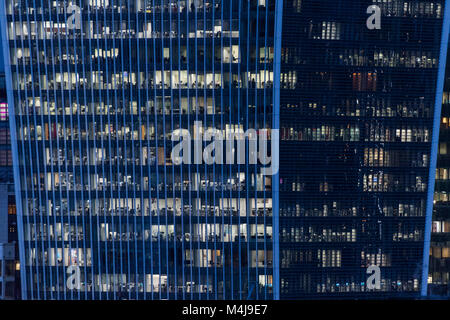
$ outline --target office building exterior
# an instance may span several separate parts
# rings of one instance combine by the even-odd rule
[[[9,92],[13,118],[11,122],[18,201],[23,290],[24,299],[269,299],[273,298],[272,251],[272,176],[263,174],[261,162],[252,161],[254,142],[270,137],[273,119],[274,5],[264,1],[252,1],[244,4],[240,1],[111,1],[82,0],[78,1],[6,1],[2,8],[2,26],[6,27],[8,74],[12,85]],[[215,150],[208,149],[213,141],[246,134],[247,140],[226,140],[223,144],[223,157],[220,161],[219,141]],[[173,157],[174,148],[185,139],[186,131],[194,142]],[[185,161],[175,166],[178,154]]]
[[[440,50],[444,16],[449,10],[443,1],[330,1],[286,0],[218,1],[82,0],[64,1],[6,0],[0,9],[7,78],[17,204],[23,299],[243,299],[417,297],[423,288],[424,252],[427,245],[427,225],[431,226],[429,195],[429,169],[433,166],[432,143],[436,121],[435,98],[439,93]],[[369,27],[367,9],[375,5],[381,10],[381,29]],[[368,289],[368,267],[380,267],[380,287]]]
[[[438,157],[436,170],[433,218],[430,254],[429,279],[428,278],[429,295],[434,298],[450,297],[450,281],[449,277],[450,273],[450,241],[449,237],[450,231],[450,209],[448,196],[450,192],[449,177],[449,161],[447,149],[450,141],[449,128],[450,104],[450,57],[448,54],[447,61],[445,83],[443,95],[438,153]]]
[[[15,204],[14,181],[12,171],[12,154],[11,150],[8,108],[5,83],[5,76],[2,72],[3,68],[0,68],[0,300],[13,299],[20,299],[21,290],[20,283],[20,268],[18,238],[17,220]]]
[[[292,299],[351,298],[414,298],[423,294],[424,251],[428,263],[427,231],[430,220],[429,184],[435,183],[428,177],[432,156],[433,125],[437,123],[435,105],[439,91],[437,81],[440,69],[441,39],[445,5],[443,1],[284,1],[280,105],[280,246],[280,298]],[[380,271],[379,285],[371,289],[370,277],[378,266]],[[379,9],[381,16],[379,24],[367,19]]]
[[[7,300],[14,299],[15,273],[15,248],[14,244],[8,243],[0,243],[0,300]]]

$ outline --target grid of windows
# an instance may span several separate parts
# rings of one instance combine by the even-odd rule
[[[437,79],[444,1],[424,1],[284,0],[280,105],[280,286],[281,298],[410,297],[419,295],[423,257],[428,176],[430,162],[436,82],[424,79]],[[381,10],[381,29],[370,30],[366,27],[367,9],[371,5],[378,5]],[[367,269],[372,265],[381,267],[380,289],[369,289]]]
[[[8,120],[9,116],[8,105],[7,103],[0,103],[0,121],[4,121]]]
[[[238,134],[253,128],[257,136],[266,135],[272,126],[275,1],[167,0],[84,0],[62,1],[7,0],[3,9],[8,41],[17,143],[17,170],[20,180],[18,209],[19,229],[23,237],[23,295],[29,299],[180,299],[269,298],[273,297],[272,258],[272,178],[261,173],[261,164],[249,165],[216,161],[212,164],[175,165],[171,155],[174,145],[174,131],[184,129],[193,135],[214,129],[221,134]],[[81,285],[79,291],[66,287],[68,266],[78,267],[81,273]]]
[[[6,166],[13,167],[12,154],[11,150],[0,150],[0,166]]]
[[[10,76],[15,144],[15,172],[20,181],[16,186],[18,227],[21,238],[23,294],[28,299],[195,299],[278,298],[278,285],[283,298],[418,296],[420,289],[428,179],[436,86],[435,80],[439,63],[439,45],[445,1],[325,0],[129,0],[5,0],[2,19],[9,45]],[[171,155],[178,132],[226,134],[240,134],[250,129],[260,138],[279,126],[280,130],[281,157],[279,177],[263,176],[260,164],[224,163],[177,165]],[[367,7],[375,4],[381,8],[383,27],[374,31],[366,29]],[[367,268],[374,265],[381,267],[380,289],[367,289]],[[67,286],[68,267],[73,265],[82,273],[79,291]],[[274,28],[281,18],[274,8],[283,4],[281,49]],[[445,234],[447,223],[436,220],[433,229]],[[448,255],[445,245],[434,252],[439,259]],[[0,161],[10,162],[11,154],[0,152]],[[438,147],[441,155],[448,153],[445,141]],[[0,106],[0,119],[8,118],[4,107]],[[446,192],[436,191],[439,198],[448,199]],[[279,260],[280,274],[272,267]],[[275,61],[281,59],[281,71]]]
[[[429,275],[428,280],[429,294],[432,296],[450,296],[450,217],[449,213],[450,207],[450,178],[449,174],[450,168],[450,159],[448,155],[448,149],[450,138],[450,128],[449,124],[450,110],[450,103],[449,99],[450,89],[450,55],[448,55],[443,97],[442,112],[440,131],[438,156],[435,180],[435,186],[433,216],[431,240]]]

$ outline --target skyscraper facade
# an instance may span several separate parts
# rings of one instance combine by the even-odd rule
[[[5,76],[2,72],[4,63],[0,60],[0,158],[0,288],[0,299],[19,299],[21,291],[20,284],[20,266],[18,244],[18,237],[17,220],[15,204],[14,185],[14,181],[12,171],[12,158],[10,134],[7,97],[6,98]]]
[[[246,1],[88,0],[66,1],[6,0],[1,6],[4,41],[12,116],[11,120],[22,267],[23,295],[24,299],[268,299],[273,297],[272,252],[272,176],[262,173],[262,162],[254,160],[257,154],[271,150],[257,150],[271,135],[273,117],[274,3],[267,1]]]
[[[71,0],[6,0],[0,8],[4,44],[17,203],[23,298],[30,299],[234,299],[417,297],[423,289],[423,273],[427,268],[429,235],[434,177],[433,147],[439,121],[435,98],[439,95],[442,31],[450,7],[444,1],[264,0]]]
[[[429,189],[435,182],[428,178],[432,155],[433,126],[437,124],[436,115],[440,108],[435,99],[439,92],[437,83],[440,61],[445,1],[358,1],[294,0],[284,1],[280,107],[280,246],[280,298],[354,298],[419,297],[423,287],[424,253],[428,260],[427,230],[431,215]]]
[[[443,95],[439,143],[437,151],[438,155],[435,180],[436,179],[435,187],[433,217],[430,254],[429,281],[429,293],[431,297],[450,297],[450,242],[449,238],[450,232],[450,210],[448,197],[450,193],[449,174],[450,165],[448,148],[450,145],[450,137],[449,133],[450,126],[449,122],[450,112],[450,57],[448,54],[447,61],[445,83]]]

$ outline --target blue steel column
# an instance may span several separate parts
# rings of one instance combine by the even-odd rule
[[[77,121],[79,130],[80,130],[78,138],[78,144],[80,163],[79,168],[80,172],[81,196],[81,217],[82,231],[83,253],[84,257],[83,261],[84,266],[79,266],[84,268],[84,299],[88,298],[87,297],[87,275],[86,234],[86,229],[84,213],[85,213],[84,207],[85,203],[84,194],[84,177],[82,149],[81,120],[80,118],[81,114],[80,93],[79,86],[79,81],[76,81],[76,88],[77,110],[79,110],[79,114],[77,116]],[[82,51],[82,55],[84,58],[83,36],[82,27],[82,23],[81,21],[80,28],[80,47]],[[78,78],[79,77],[78,70],[78,58],[75,61],[75,72]],[[78,213],[77,216],[76,222],[77,234],[77,240],[78,242]],[[78,57],[77,49],[76,44],[76,37],[74,37],[74,41],[75,51]],[[78,243],[77,244],[78,253],[80,249]],[[79,7],[83,8],[81,1]],[[84,105],[86,102],[85,98],[83,101]],[[84,63],[83,65],[83,75],[84,73]],[[77,211],[80,206],[77,206],[76,209]],[[82,77],[85,79],[85,76]],[[74,168],[74,172],[76,171]]]
[[[35,206],[36,202],[35,192],[39,189],[35,187],[35,179],[36,175],[34,165],[31,138],[32,134],[30,122],[30,109],[28,92],[31,91],[31,96],[33,100],[33,107],[35,106],[34,85],[32,84],[30,89],[27,90],[27,86],[25,83],[26,110],[25,115],[27,123],[27,129],[29,130],[28,137],[28,148],[30,163],[29,161],[30,167],[31,191],[32,196],[31,211],[29,207],[27,211],[28,216],[32,214],[34,233],[34,256],[30,260],[30,270],[33,266],[33,261],[35,268],[35,274],[30,272],[31,283],[30,286],[32,289],[32,299],[34,299],[34,283],[36,283],[37,299],[40,299],[40,280],[38,250],[38,236],[36,226],[37,225],[36,218],[38,211]],[[29,19],[29,14],[27,9],[26,21],[22,21],[22,16],[20,16],[21,30],[23,31],[23,27],[25,22],[28,30],[31,30]],[[31,32],[29,32],[27,41],[30,49],[31,47]],[[33,83],[34,78],[33,70],[31,70],[31,79]],[[34,132],[34,137],[35,141],[38,141],[36,132]],[[30,245],[29,251],[30,255],[33,250]],[[25,69],[25,63],[23,64],[24,74],[26,74]],[[22,49],[24,49],[24,42],[22,38]],[[36,123],[34,120],[34,128],[36,128]],[[28,240],[32,241],[32,237]],[[39,185],[39,184],[36,180],[36,184]],[[30,204],[26,205],[30,207]],[[28,202],[28,197],[26,199]],[[23,32],[22,35],[23,39]],[[37,147],[36,152],[37,154]]]
[[[107,225],[110,233],[113,234],[114,230],[114,215],[112,211],[114,207],[111,203],[114,198],[113,194],[114,194],[112,186],[114,179],[112,168],[112,155],[113,149],[111,141],[111,136],[112,132],[111,127],[110,104],[111,106],[110,97],[110,87],[112,82],[110,82],[109,66],[107,62],[105,65],[106,77],[105,75],[107,85],[106,90],[106,107],[107,119],[108,133],[108,142],[106,147],[109,151],[108,159],[109,165],[110,189],[110,198],[107,197],[105,189],[103,202],[104,208],[104,217],[105,225]],[[105,245],[106,255],[106,263],[105,263],[108,287],[107,295],[107,299],[109,299],[109,294],[112,286],[112,295],[115,300],[116,295],[115,288],[115,255],[114,240],[112,240],[110,246],[112,249],[112,270],[110,275],[110,261],[108,264],[108,256],[109,254],[107,245]],[[103,7],[104,21],[104,27],[108,26],[106,18],[107,16],[106,7]],[[104,41],[105,51],[110,49],[108,46],[108,37],[105,36]],[[105,241],[107,244],[109,237],[108,230],[105,228]],[[111,224],[107,223],[108,219],[106,217],[108,211],[109,211]],[[102,151],[102,164],[104,161],[103,157],[104,153],[104,148]],[[116,147],[114,152],[116,155]],[[111,276],[112,280],[113,284],[111,284]],[[105,186],[102,187],[106,189]],[[107,188],[108,183],[106,185]]]
[[[223,186],[224,184],[224,174],[226,171],[226,166],[224,163],[221,167],[221,184],[222,182],[220,205],[219,205],[221,216],[221,230],[222,250],[221,254],[222,258],[222,290],[223,298],[226,299],[226,274],[225,251],[225,229],[224,206],[224,195],[225,195]],[[223,52],[224,42],[223,29],[221,31],[222,33],[220,39],[220,66],[221,70],[220,77],[220,112],[221,110],[220,119],[220,128],[223,133],[224,130],[224,105],[223,107],[224,99],[224,84],[224,77],[223,73],[224,69],[224,64],[222,52]],[[223,28],[224,14],[223,5],[220,9],[221,13],[220,15],[221,23],[221,27]],[[226,136],[226,130],[225,133]]]
[[[146,28],[144,33],[145,41],[144,39],[145,49],[145,60],[146,82],[145,88],[146,92],[146,112],[147,110],[146,119],[147,127],[146,131],[147,139],[147,161],[148,183],[148,197],[149,223],[150,233],[149,231],[150,255],[150,277],[151,295],[151,299],[153,299],[153,246],[152,231],[153,227],[152,220],[152,208],[151,185],[152,187],[151,178],[151,159],[150,152],[151,148],[150,137],[150,121],[151,111],[150,106],[149,79],[153,79],[150,76],[148,58],[148,42],[147,25],[148,21],[147,18],[147,14],[148,0],[145,0],[145,8],[144,21]],[[145,248],[145,242],[144,244],[144,263],[143,267],[144,273],[144,299],[146,299],[147,293],[146,289],[147,287],[146,259]],[[151,24],[153,30],[155,24]],[[150,36],[152,36],[152,31],[150,31]],[[143,227],[145,230],[145,225]],[[145,238],[144,236],[143,242]]]
[[[42,193],[45,193],[45,201],[46,205],[48,201],[47,184],[47,171],[44,165],[44,191],[40,190],[40,185],[41,173],[39,168],[41,159],[45,163],[46,156],[45,155],[45,142],[42,145],[42,156],[39,156],[39,151],[38,144],[36,144],[36,152],[38,156],[37,161],[38,165],[39,191],[39,210],[38,210],[40,218],[39,225],[40,223],[40,233],[45,234],[44,231],[43,215],[44,213],[42,210]],[[39,87],[39,98],[43,97],[42,90],[40,64],[39,34],[36,22],[35,26],[36,37],[37,59],[37,72],[38,74],[36,79]],[[47,286],[46,279],[46,265],[44,253],[45,251],[44,243],[45,245],[45,239],[43,236],[41,239],[42,256],[42,260],[43,288],[44,300],[47,296],[47,292],[46,288]],[[43,120],[43,105],[41,104],[40,118]],[[36,126],[37,121],[37,117],[34,111],[34,121]],[[34,11],[33,17],[35,21],[37,21],[36,11]],[[45,131],[40,133],[43,135],[42,140],[45,140]],[[47,226],[47,238],[50,233],[48,229],[48,223]],[[35,97],[33,103],[36,108],[36,100]],[[46,210],[45,213],[48,219],[48,210]],[[34,0],[32,5],[36,6],[36,2]],[[42,127],[44,122],[42,121]]]
[[[84,103],[87,107],[84,118],[86,130],[86,137],[85,146],[87,151],[86,154],[87,159],[86,160],[87,173],[88,197],[89,205],[88,210],[86,210],[84,201],[82,208],[83,212],[83,220],[86,224],[84,228],[85,228],[89,221],[89,245],[91,256],[90,270],[91,272],[91,291],[92,291],[94,281],[94,268],[92,264],[93,258],[93,248],[92,225],[92,208],[91,191],[90,167],[91,163],[89,137],[88,115],[89,111],[88,97],[87,96],[89,88],[87,88],[88,84],[86,74],[89,70],[85,63],[85,48],[84,44],[85,40],[89,40],[89,45],[85,46],[89,48],[89,52],[92,52],[90,48],[91,39],[89,38],[91,37],[89,25],[90,23],[90,13],[88,8],[87,33],[86,39],[83,39],[84,27],[84,21],[82,21],[81,26],[81,38],[82,58],[83,62],[82,66],[83,68],[82,73],[84,78],[86,82],[83,88],[83,93]],[[86,269],[85,280],[85,289],[86,299],[88,298],[87,273]],[[84,218],[86,212],[89,212],[89,219]],[[90,116],[94,119],[94,111],[93,109]],[[85,258],[85,265],[87,265],[87,255]],[[91,297],[94,298],[93,293],[91,292]],[[84,176],[84,170],[81,175]],[[84,237],[88,236],[85,233]]]
[[[54,152],[50,151],[50,159],[46,157],[45,148],[43,148],[45,163],[51,162],[51,169],[49,174],[46,169],[44,184],[45,182],[46,203],[46,207],[49,202],[49,189],[47,181],[47,175],[51,174],[51,183],[52,187],[54,185],[53,181],[54,177],[53,170],[53,163],[51,157]],[[53,218],[53,226],[56,231],[54,215],[47,207],[47,234],[50,235],[50,225],[51,227],[50,218],[50,214]],[[45,57],[48,57],[47,50],[47,46],[45,45],[47,42],[45,31],[43,34],[44,49],[44,53]],[[49,134],[48,138],[50,142],[51,140],[50,114],[47,110],[48,121],[49,125]],[[52,269],[49,264],[50,280],[51,286],[53,286],[53,274]],[[46,93],[47,101],[49,101],[49,89],[47,84],[46,89]],[[48,246],[49,250],[52,248],[50,238],[49,236],[47,240],[48,242]],[[48,72],[47,65],[45,62],[45,74],[48,78]],[[44,121],[43,108],[41,114],[42,124]],[[51,299],[54,299],[54,294],[51,290]],[[44,22],[44,15],[42,11],[41,17]],[[51,146],[51,142],[47,145],[49,145],[49,149],[52,150]],[[41,0],[41,5],[43,8],[43,0]],[[48,109],[48,103],[47,106]]]
[[[53,186],[56,184],[55,183],[56,170],[59,175],[59,156],[58,158],[58,162],[55,166],[53,160],[51,163],[52,185]],[[55,254],[57,259],[58,239],[56,232],[56,209],[53,205],[53,211],[55,232]],[[61,298],[60,297],[60,282],[59,267],[57,262],[56,271],[57,299]],[[54,123],[55,138],[57,145],[57,150],[59,150],[59,140],[57,134],[57,125],[58,121],[57,112],[55,112],[55,125]],[[53,62],[55,57],[54,43],[52,34],[50,38],[51,58]],[[50,127],[50,135],[49,140],[50,152],[53,157],[53,151],[52,132],[54,128]],[[58,190],[54,187],[52,187],[52,194],[53,202],[55,205]],[[55,64],[54,62],[52,65],[52,79],[56,79]],[[53,93],[56,98],[57,93],[57,89],[55,85],[53,87]],[[53,26],[53,21],[50,17],[49,21]],[[46,3],[48,4],[50,9],[50,0]],[[50,114],[47,116],[50,117]],[[56,104],[55,107],[56,110]],[[48,123],[51,124],[51,122]]]
[[[275,22],[274,39],[274,57],[273,102],[273,129],[280,129],[280,84],[281,62],[281,51],[282,29],[283,0],[276,0]],[[272,185],[273,193],[272,207],[273,223],[272,231],[273,235],[273,276],[272,280],[273,286],[273,296],[274,300],[280,300],[280,277],[279,244],[279,171],[273,177]]]

